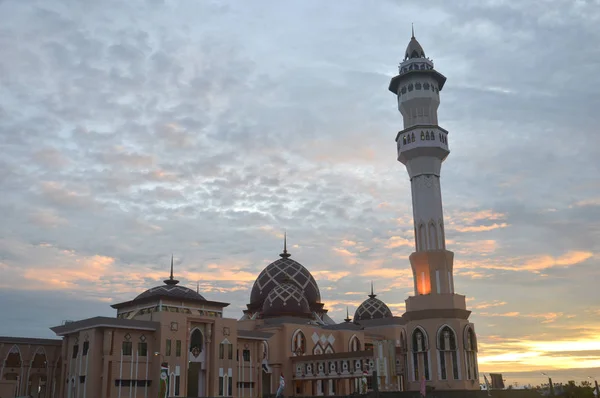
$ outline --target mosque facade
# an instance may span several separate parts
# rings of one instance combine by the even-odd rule
[[[413,34],[399,68],[399,74],[392,79],[389,88],[397,97],[405,128],[397,134],[398,160],[405,165],[411,183],[416,251],[409,256],[414,280],[414,295],[407,298],[405,313],[397,317],[372,290],[352,316],[339,323],[330,318],[316,281],[307,268],[292,258],[284,242],[284,251],[258,275],[250,293],[249,301],[240,319],[225,318],[222,311],[230,304],[205,298],[199,291],[182,286],[174,277],[172,260],[170,276],[161,285],[147,290],[129,301],[112,305],[116,317],[96,317],[70,322],[50,328],[60,339],[39,339],[0,337],[0,397],[30,396],[42,398],[257,397],[273,395],[284,381],[284,396],[333,396],[364,392],[376,387],[381,391],[418,391],[424,386],[438,390],[475,390],[480,388],[477,358],[477,339],[464,296],[454,292],[453,253],[446,248],[440,181],[441,165],[449,153],[448,132],[438,125],[439,94],[447,78],[436,71]]]

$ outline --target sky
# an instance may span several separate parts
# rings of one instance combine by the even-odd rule
[[[285,230],[291,255],[313,273],[331,317],[340,321],[366,298],[371,280],[379,297],[400,317],[413,286],[408,255],[414,250],[410,184],[404,166],[396,160],[395,136],[403,127],[395,96],[387,90],[410,38],[411,22],[427,56],[448,79],[440,95],[439,124],[449,131],[450,155],[443,164],[441,180],[448,250],[455,252],[455,289],[466,297],[478,335],[480,371],[504,373],[508,381],[542,383],[544,370],[558,381],[600,375],[600,136],[597,132],[600,78],[600,4],[597,0],[475,1],[391,1],[240,1],[0,0],[0,251],[0,336],[54,337],[48,328],[69,320],[115,315],[109,304],[128,300],[166,278],[172,252],[177,278],[209,299],[230,302],[225,316],[240,318],[256,276],[280,254]]]

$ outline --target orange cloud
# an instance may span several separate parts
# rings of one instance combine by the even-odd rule
[[[349,240],[345,240],[345,239],[341,241],[341,244],[344,246],[356,246],[357,244],[357,242]]]
[[[554,267],[560,267],[571,266],[585,261],[593,256],[593,253],[584,251],[571,251],[559,257],[544,256],[527,261],[521,268],[528,270],[541,270]]]
[[[469,306],[473,309],[483,309],[495,307],[503,306],[507,304],[506,302],[497,300],[493,300],[495,301],[487,302],[481,302],[476,304],[472,304]]]
[[[398,236],[393,236],[388,239],[388,244],[384,247],[390,249],[403,246],[407,246],[410,247],[414,246],[414,242],[411,240]]]
[[[317,280],[323,279],[333,281],[337,281],[351,274],[349,273],[351,272],[343,271],[337,271],[339,272],[331,271],[324,270],[322,271],[313,271],[312,273],[313,277]]]
[[[493,229],[505,228],[510,225],[505,222],[495,222],[490,225],[478,225],[483,221],[500,221],[505,219],[506,215],[503,213],[495,212],[492,210],[480,210],[482,211],[468,212],[458,212],[449,215],[447,223],[453,229],[459,232],[481,232],[495,230]]]
[[[380,278],[391,278],[404,277],[408,277],[412,278],[412,270],[405,268],[379,268],[377,269],[371,269],[364,272],[359,275],[364,276],[372,276]]]
[[[495,223],[491,225],[472,226],[458,227],[453,228],[459,232],[482,232],[494,230],[494,229],[505,228],[509,226],[509,224],[505,223]]]

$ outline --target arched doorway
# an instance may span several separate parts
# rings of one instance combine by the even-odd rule
[[[4,360],[2,371],[2,380],[9,380],[15,382],[15,395],[18,396],[21,392],[21,388],[20,383],[22,379],[22,358],[20,350],[17,345],[13,345],[13,346],[7,354]]]
[[[45,351],[41,346],[36,352],[33,358],[29,372],[29,377],[27,390],[25,393],[30,395],[34,398],[45,398],[49,397],[47,390],[48,379],[47,370],[47,359]]]
[[[196,328],[191,332],[190,341],[188,349],[188,358],[187,397],[202,397],[206,395],[206,374],[204,337],[200,329]]]

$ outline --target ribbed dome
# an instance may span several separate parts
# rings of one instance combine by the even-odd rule
[[[190,300],[199,301],[197,300],[207,301],[204,297],[197,292],[184,286],[178,286],[179,281],[173,278],[173,256],[171,259],[171,267],[169,279],[164,280],[164,285],[157,286],[147,290],[136,297],[133,301],[146,299],[152,297],[167,297],[182,300]]]
[[[203,296],[191,289],[183,286],[171,285],[165,284],[149,289],[137,296],[134,300],[139,300],[154,296],[169,297],[175,298],[181,300],[206,300]]]
[[[312,313],[308,302],[301,289],[297,286],[289,279],[285,279],[284,282],[272,289],[267,296],[262,307],[263,317],[292,316],[311,316]]]
[[[284,252],[280,254],[281,258],[268,265],[259,275],[256,280],[251,291],[249,308],[261,308],[262,304],[273,289],[283,283],[285,278],[289,277],[295,286],[299,288],[310,305],[321,302],[321,298],[319,289],[315,280],[309,271],[299,263],[292,259],[284,245]]]
[[[376,296],[373,292],[373,287],[371,287],[371,293],[365,301],[359,306],[355,312],[354,317],[354,321],[357,321],[393,317],[392,313],[388,306],[382,301],[376,298]]]
[[[405,54],[405,60],[413,58],[425,58],[425,54],[423,48],[413,35],[407,47]]]

